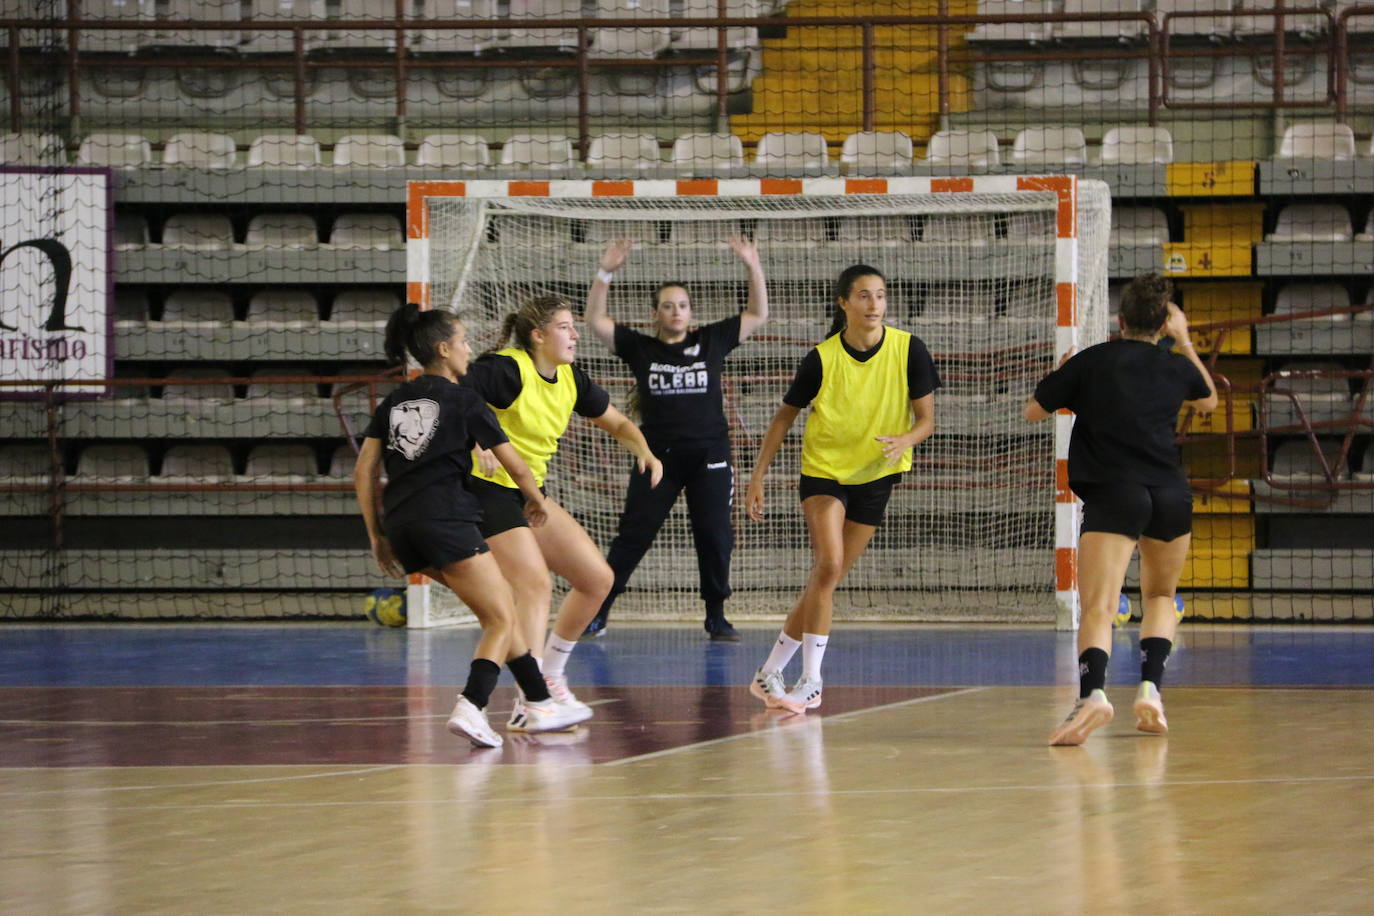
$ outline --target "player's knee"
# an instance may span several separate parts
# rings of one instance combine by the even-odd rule
[[[818,584],[833,586],[838,584],[843,572],[843,564],[839,558],[824,556],[815,558],[813,565],[812,574]]]
[[[579,577],[578,590],[583,592],[599,600],[603,600],[611,591],[615,583],[614,573],[608,563],[602,562],[597,567],[587,570],[584,576]]]

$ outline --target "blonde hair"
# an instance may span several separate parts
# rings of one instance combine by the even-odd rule
[[[506,315],[503,321],[499,337],[491,352],[497,351],[506,347],[512,338],[519,347],[528,350],[533,349],[532,332],[549,324],[557,312],[564,310],[573,310],[569,300],[559,295],[541,295],[528,300],[517,310]]]

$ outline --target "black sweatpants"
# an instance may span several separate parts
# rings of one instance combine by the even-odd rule
[[[663,461],[664,474],[657,488],[650,486],[649,474],[631,469],[625,507],[607,557],[614,574],[614,586],[601,608],[603,617],[651,546],[681,492],[685,489],[698,565],[702,598],[708,606],[717,605],[730,595],[729,570],[734,541],[731,513],[734,490],[734,475],[728,439],[717,442],[665,447],[650,443],[652,451]]]

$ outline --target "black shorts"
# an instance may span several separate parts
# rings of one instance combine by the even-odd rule
[[[530,527],[523,511],[526,501],[520,490],[475,477],[469,477],[468,482],[469,489],[477,498],[482,510],[482,519],[476,525],[484,538],[489,538],[519,527]]]
[[[475,522],[449,519],[422,519],[395,526],[387,525],[385,530],[393,552],[407,574],[431,568],[440,570],[453,563],[487,552],[488,548]]]
[[[894,485],[901,475],[895,473],[867,483],[854,485],[844,485],[832,479],[801,475],[798,490],[801,501],[816,495],[829,495],[839,500],[845,507],[845,519],[860,524],[876,527],[880,526]]]
[[[1192,500],[1190,488],[1184,483],[1155,486],[1136,483],[1093,483],[1071,483],[1071,488],[1083,501],[1081,530],[1120,534],[1137,540],[1142,536],[1161,541],[1171,541],[1191,531]]]

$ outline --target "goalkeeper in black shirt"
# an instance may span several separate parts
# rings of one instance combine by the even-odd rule
[[[766,322],[769,313],[766,280],[754,242],[734,237],[728,244],[748,270],[748,301],[743,313],[691,330],[692,304],[686,287],[678,281],[661,284],[652,296],[653,337],[616,323],[607,315],[607,294],[614,272],[625,263],[633,244],[623,238],[609,244],[588,293],[585,318],[589,327],[634,373],[643,434],[664,465],[663,481],[654,489],[644,473],[632,470],[624,510],[607,558],[615,577],[612,590],[585,632],[601,636],[611,607],[654,540],[681,492],[685,489],[698,565],[707,632],[712,640],[738,641],[739,636],[724,614],[724,600],[730,596],[729,572],[734,536],[730,515],[734,492],[734,473],[721,382],[725,357]]]

